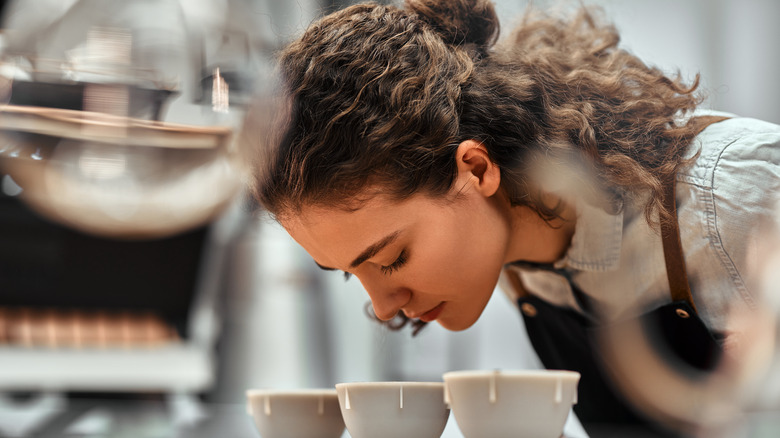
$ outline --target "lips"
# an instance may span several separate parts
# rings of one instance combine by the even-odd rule
[[[446,303],[442,302],[432,309],[421,315],[419,319],[424,322],[429,322],[433,321],[438,318],[443,310],[445,304]]]

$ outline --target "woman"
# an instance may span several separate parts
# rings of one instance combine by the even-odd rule
[[[635,316],[661,321],[661,331],[678,333],[676,349],[695,367],[710,370],[732,337],[728,314],[753,309],[758,303],[745,277],[751,231],[773,209],[780,182],[780,126],[737,117],[701,117],[698,78],[689,86],[618,48],[619,34],[585,7],[566,20],[531,10],[511,36],[498,44],[499,25],[492,3],[484,0],[407,0],[404,7],[369,4],[352,6],[320,19],[280,54],[280,70],[287,101],[272,146],[263,149],[254,186],[257,199],[322,268],[356,276],[368,292],[377,318],[387,321],[399,316],[424,323],[435,321],[450,330],[465,330],[479,318],[500,277],[520,306],[534,346],[548,368],[572,368],[583,372],[577,412],[583,422],[639,421],[633,407],[609,389],[589,334],[593,327]],[[665,258],[661,236],[675,236],[677,223],[684,253],[670,248]],[[674,290],[675,276],[683,275],[693,294]],[[693,328],[667,321],[685,313]]]

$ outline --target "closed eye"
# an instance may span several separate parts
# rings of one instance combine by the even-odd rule
[[[385,266],[380,266],[380,269],[383,274],[388,275],[402,267],[406,263],[408,259],[408,253],[404,248],[401,252],[396,260],[392,264]]]

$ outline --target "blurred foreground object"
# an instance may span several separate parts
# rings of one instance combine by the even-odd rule
[[[748,311],[733,311],[728,316],[732,330],[722,339],[723,354],[712,371],[700,370],[682,361],[660,342],[661,335],[653,328],[633,319],[604,328],[601,333],[602,352],[616,382],[629,397],[644,413],[685,436],[705,438],[746,436],[752,424],[763,412],[775,417],[780,410],[780,281],[780,207],[773,218],[767,218],[751,233],[749,269],[745,278],[756,300],[756,307]],[[677,315],[683,319],[690,317],[683,312]]]
[[[10,3],[5,15],[0,77],[0,168],[10,179],[19,197],[42,215],[84,232],[116,238],[152,238],[175,234],[209,222],[228,206],[238,193],[244,178],[234,139],[241,120],[241,112],[231,108],[231,88],[219,66],[197,64],[198,40],[223,37],[201,31],[193,38],[178,0],[80,0],[55,7],[30,0]],[[252,57],[251,44],[244,53],[223,55],[230,77],[236,77],[236,64],[250,70],[251,62],[236,62],[235,56]],[[249,94],[252,90],[244,78],[237,88]]]
[[[52,219],[88,233],[121,237],[155,237],[177,233],[209,221],[226,206],[239,187],[240,179],[226,152],[231,133],[228,128],[200,128],[148,122],[140,120],[58,109],[6,106],[0,110],[0,118],[3,164],[8,175],[22,190],[20,197],[38,212]],[[90,128],[102,132],[96,135],[89,132]]]

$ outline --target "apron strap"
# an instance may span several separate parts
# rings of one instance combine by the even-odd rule
[[[661,222],[662,241],[668,282],[672,301],[686,301],[694,311],[698,313],[690,290],[685,262],[683,254],[678,222],[677,218],[675,196],[676,178],[673,176],[670,181],[665,184],[663,199],[663,206],[672,214],[672,220]]]
[[[676,206],[676,177],[672,176],[665,184],[662,202],[664,206],[672,216],[671,220],[661,222],[662,241],[667,274],[672,301],[686,301],[694,311],[697,311],[690,289],[681,241]],[[700,134],[708,125],[728,119],[728,117],[716,116],[701,116],[688,121],[697,127],[696,135]]]

